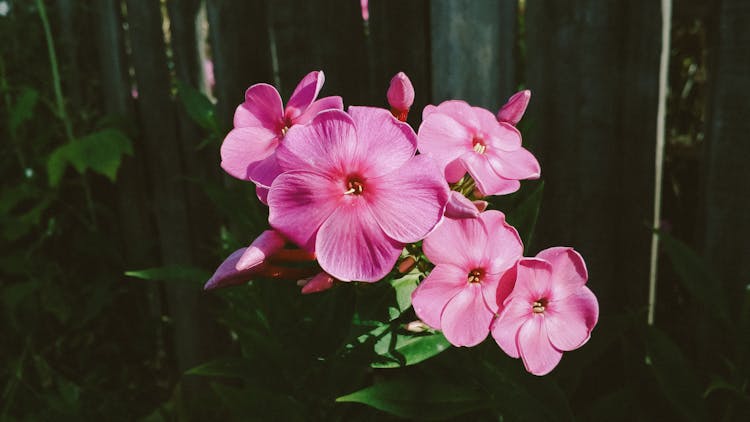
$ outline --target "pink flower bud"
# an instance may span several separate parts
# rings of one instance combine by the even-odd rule
[[[392,112],[399,120],[404,121],[408,112],[414,101],[414,89],[411,82],[404,72],[399,72],[391,79],[389,88],[387,92],[387,98]]]
[[[455,191],[451,191],[450,194],[448,203],[445,210],[445,216],[451,218],[456,219],[475,218],[479,216],[480,211],[475,204],[460,193]]]
[[[483,200],[474,200],[476,201],[472,201],[479,211],[482,212],[486,210],[488,206],[488,202]]]
[[[277,232],[273,230],[266,230],[257,238],[256,238],[239,259],[235,267],[239,271],[250,269],[262,263],[271,255],[282,249],[285,243],[285,239]]]
[[[308,294],[320,292],[330,289],[333,286],[335,279],[331,276],[325,272],[321,272],[314,276],[308,281],[302,285],[301,294]],[[298,281],[298,285],[300,284]]]
[[[403,274],[407,273],[411,271],[416,267],[417,263],[416,259],[412,256],[407,256],[404,260],[400,262],[397,268],[398,272],[402,274]]]
[[[497,120],[501,122],[506,122],[515,126],[521,119],[523,116],[530,100],[531,94],[531,90],[523,90],[510,97],[506,104],[502,106],[497,115]]]
[[[369,0],[360,0],[361,9],[361,13],[363,21],[368,22],[369,20]]]

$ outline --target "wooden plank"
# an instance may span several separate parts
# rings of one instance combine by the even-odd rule
[[[138,89],[138,114],[142,138],[144,142],[152,192],[152,203],[160,245],[161,258],[164,265],[187,265],[191,264],[190,233],[185,188],[181,176],[184,172],[181,160],[181,150],[177,135],[177,124],[170,90],[171,84],[162,29],[162,18],[159,1],[128,0],[127,4],[131,57]],[[197,355],[197,337],[193,334],[198,316],[195,311],[197,292],[191,289],[179,288],[174,284],[166,284],[169,311],[174,325],[174,348],[179,370],[183,371],[199,362]]]
[[[430,2],[431,30],[432,82],[433,100],[437,103],[449,99],[463,99],[475,105],[484,107],[496,111],[515,90],[517,86],[515,71],[515,61],[517,1],[505,0],[501,1],[485,0],[434,0]]]
[[[750,167],[746,164],[750,156],[750,105],[748,98],[750,87],[750,3],[745,0],[721,0],[718,19],[718,31],[713,48],[713,57],[709,74],[712,75],[710,109],[707,125],[707,136],[708,146],[705,230],[705,250],[713,269],[720,276],[728,288],[729,296],[737,310],[743,296],[742,292],[750,279],[750,212]]]
[[[573,245],[586,258],[593,286],[604,308],[615,310],[646,303],[649,260],[650,233],[647,227],[652,208],[655,131],[658,85],[660,22],[659,2],[644,0],[629,2],[590,0],[530,1],[526,12],[527,56],[527,82],[533,93],[527,119],[534,129],[527,134],[534,153],[540,158],[546,190],[540,216],[536,250],[555,245]]]

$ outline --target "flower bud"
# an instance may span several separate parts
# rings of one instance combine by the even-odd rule
[[[414,89],[411,82],[404,72],[399,72],[391,79],[389,88],[387,92],[387,97],[391,110],[395,117],[402,121],[405,121],[408,114],[408,112],[414,101]]]
[[[405,328],[407,331],[415,333],[420,333],[426,331],[430,329],[430,327],[420,320],[416,320],[408,323]]]
[[[451,191],[450,194],[448,203],[445,210],[445,216],[451,218],[456,219],[475,218],[479,215],[480,211],[475,204],[459,192]]]
[[[331,276],[325,272],[320,272],[302,285],[301,294],[308,294],[320,292],[330,289],[333,286],[335,279]],[[297,283],[299,285],[301,281]]]
[[[506,122],[515,126],[521,119],[523,116],[530,100],[531,94],[531,90],[523,90],[510,97],[506,104],[502,106],[497,115],[497,120],[500,122]]]
[[[362,18],[364,22],[368,22],[369,20],[369,0],[360,0],[361,12]]]
[[[239,271],[250,269],[262,263],[271,255],[282,249],[286,241],[279,233],[274,230],[267,230],[259,235],[245,251],[243,255],[239,259],[235,267]]]
[[[399,264],[397,268],[398,272],[402,274],[405,274],[411,271],[416,267],[417,263],[416,259],[412,256],[408,256],[402,260]]]

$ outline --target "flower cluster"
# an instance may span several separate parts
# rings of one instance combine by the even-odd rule
[[[336,282],[376,282],[387,276],[398,262],[405,247],[422,241],[423,254],[434,266],[411,296],[415,314],[430,328],[442,331],[446,339],[455,346],[476,346],[491,333],[500,348],[513,358],[521,358],[528,371],[539,376],[552,371],[563,354],[586,343],[598,318],[598,302],[586,285],[587,273],[583,258],[571,248],[555,247],[540,252],[535,258],[524,258],[522,240],[500,211],[488,210],[484,196],[508,194],[519,190],[521,180],[540,178],[540,167],[535,157],[523,147],[521,135],[515,126],[522,117],[530,99],[530,91],[515,93],[497,114],[456,99],[425,107],[417,134],[406,121],[415,96],[409,77],[402,73],[395,75],[386,94],[391,110],[353,105],[344,111],[341,97],[317,98],[324,81],[323,71],[316,71],[304,76],[285,107],[276,89],[266,84],[251,85],[234,116],[234,129],[227,135],[221,149],[222,167],[232,176],[255,183],[259,199],[269,207],[269,229],[250,245],[231,254],[206,284],[207,289],[239,284],[257,276],[300,280],[303,294],[329,290]]]

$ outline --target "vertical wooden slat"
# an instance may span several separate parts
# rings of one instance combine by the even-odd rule
[[[516,31],[517,1],[505,0],[501,1],[485,0],[433,0],[430,4],[431,27],[432,89],[435,103],[450,99],[463,99],[475,105],[485,107],[495,112],[513,92],[516,86],[514,53],[515,49]]]
[[[177,124],[170,92],[171,81],[167,65],[165,46],[162,30],[162,17],[159,3],[152,1],[127,0],[129,31],[132,50],[131,57],[138,89],[138,116],[146,153],[144,157],[147,161],[152,189],[152,203],[160,245],[162,262],[166,265],[183,265],[191,263],[190,236],[185,190],[181,176],[184,170],[181,161],[181,150],[177,136]],[[195,321],[198,317],[195,312],[197,292],[171,284],[166,287],[169,310],[174,324],[174,345],[179,369],[182,371],[198,363],[196,355],[196,337],[194,333]]]
[[[546,189],[540,217],[537,250],[554,245],[570,245],[581,251],[588,264],[592,286],[599,296],[603,309],[617,310],[626,306],[646,303],[648,280],[650,233],[647,227],[652,207],[655,129],[658,87],[660,22],[659,2],[645,0],[628,2],[590,0],[536,1],[527,2],[526,24],[527,44],[527,86],[534,91],[527,118],[534,127],[529,136],[541,163]]]
[[[727,285],[731,300],[738,301],[743,297],[740,293],[750,281],[750,190],[750,166],[746,163],[750,157],[750,104],[747,97],[750,89],[750,3],[744,0],[721,0],[718,21],[718,32],[713,50],[710,110],[707,135],[708,145],[705,233],[706,254],[713,268]]]
[[[227,130],[232,127],[232,117],[235,109],[244,99],[244,92],[253,83],[272,81],[271,65],[266,15],[266,2],[259,0],[207,0],[206,6],[209,23],[209,30],[216,82],[215,89],[218,102],[217,107],[222,127]]]

